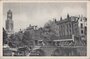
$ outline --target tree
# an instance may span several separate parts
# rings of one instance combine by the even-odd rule
[[[22,41],[23,37],[23,33],[20,31],[16,33],[11,35],[10,37],[10,41],[12,45],[10,46],[15,47],[19,47],[23,46],[23,42]]]
[[[4,28],[3,29],[3,44],[7,44],[7,34]]]
[[[26,30],[23,35],[23,37],[22,41],[24,44],[25,45],[29,47],[32,45],[33,45],[32,36],[34,34],[30,33],[34,31],[28,30]]]

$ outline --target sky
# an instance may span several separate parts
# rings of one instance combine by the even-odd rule
[[[4,3],[3,6],[3,26],[5,29],[5,22],[7,19],[7,11],[10,9],[12,11],[13,15],[13,19],[12,19],[14,22],[14,31],[16,32],[20,30],[21,28],[22,30],[27,28],[29,25],[29,24],[33,25],[37,25],[39,27],[43,27],[45,23],[49,21],[49,20],[53,20],[53,18],[57,18],[55,19],[60,20],[60,17],[64,18],[62,19],[66,18],[67,14],[69,14],[71,16],[77,16],[82,15],[86,17],[87,15],[87,6],[85,2],[63,2],[65,3],[61,2],[57,3],[55,2],[49,3],[45,2],[47,3],[38,3],[35,2],[31,3]]]

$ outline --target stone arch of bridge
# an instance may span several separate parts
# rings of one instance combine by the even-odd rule
[[[51,55],[54,56],[64,56],[65,54],[65,52],[63,48],[58,48],[54,50]]]
[[[44,50],[40,49],[37,49],[35,50],[38,55],[41,56],[45,56],[45,54]]]
[[[52,55],[52,51],[53,53],[57,48],[58,47],[50,46],[46,46],[39,48],[44,51],[45,56],[51,56]]]

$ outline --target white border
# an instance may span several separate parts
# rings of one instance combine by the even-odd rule
[[[35,58],[39,59],[43,59],[41,58],[46,59],[44,58],[51,59],[90,59],[90,46],[89,48],[90,42],[90,38],[89,40],[90,36],[89,37],[90,33],[89,34],[90,30],[90,27],[89,29],[90,23],[89,24],[90,21],[90,15],[89,17],[90,13],[90,10],[89,12],[90,8],[90,1],[85,0],[87,1],[74,1],[76,0],[73,1],[69,0],[71,1],[67,0],[69,1],[61,1],[63,0],[59,1],[61,0],[55,0],[57,1],[53,0],[49,1],[51,0],[48,1],[48,0],[45,1],[45,0],[40,1],[42,0],[33,0],[35,1],[31,0],[14,0],[8,1],[10,0],[5,1],[5,0],[4,1],[0,1],[0,58],[5,59],[9,59],[7,58],[11,59],[10,58],[16,59],[17,58],[21,58],[25,59],[28,58],[26,59],[30,58],[37,59]],[[17,3],[57,3],[66,2],[64,3],[71,2],[86,2],[87,4],[87,56],[70,56],[72,57],[68,56],[55,56],[57,57],[53,56],[39,56],[41,57],[35,56],[30,57],[32,56],[29,57],[27,56],[22,56],[18,57],[20,56],[14,57],[16,56],[9,56],[11,57],[7,56],[9,57],[3,56],[2,55],[2,27],[3,23],[2,25],[3,21],[3,3],[9,3],[7,2],[12,3],[12,2]]]

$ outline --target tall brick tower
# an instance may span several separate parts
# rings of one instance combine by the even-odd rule
[[[12,11],[10,10],[8,10],[7,14],[6,27],[7,34],[10,36],[12,33],[13,35],[14,30],[13,32],[13,24],[12,15]]]

